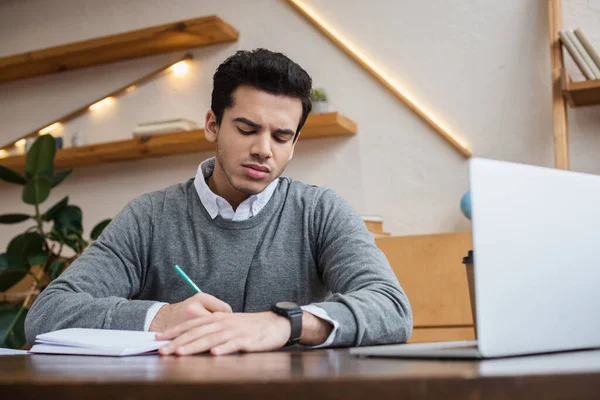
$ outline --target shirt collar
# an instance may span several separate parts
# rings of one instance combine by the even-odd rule
[[[220,216],[224,219],[236,221],[242,221],[256,216],[264,207],[268,203],[279,183],[279,179],[276,179],[267,186],[262,192],[250,196],[240,204],[235,211],[225,199],[211,191],[206,182],[207,179],[211,176],[214,170],[215,158],[213,157],[202,162],[198,168],[195,178],[194,185],[202,204],[212,219]]]

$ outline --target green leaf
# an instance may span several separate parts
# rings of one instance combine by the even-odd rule
[[[27,265],[29,254],[34,253],[39,253],[43,252],[44,240],[43,236],[36,232],[28,232],[15,237],[9,244],[7,250],[7,254],[15,257],[21,265]]]
[[[2,166],[0,166],[0,179],[1,179],[7,182],[12,183],[24,185],[28,182],[27,181],[25,177],[9,168]]]
[[[54,175],[51,180],[52,185],[52,189],[53,188],[60,184],[63,180],[71,174],[72,170],[73,169],[67,169],[59,172]]]
[[[67,196],[50,208],[46,213],[42,215],[42,220],[47,221],[51,221],[60,210],[65,207],[68,203],[68,196]]]
[[[5,215],[0,215],[0,223],[5,224],[14,224],[22,222],[31,218],[31,216],[26,214],[3,214]]]
[[[65,238],[65,244],[72,249],[77,253],[81,251],[86,247],[87,243],[83,241],[82,236],[78,233],[69,233]]]
[[[26,275],[27,275],[28,269],[19,261],[18,257],[12,255],[6,254],[0,254],[0,293],[9,289],[17,283]]]
[[[22,198],[25,203],[33,205],[39,204],[45,201],[48,197],[50,193],[51,187],[51,183],[47,179],[43,178],[36,177],[28,181],[23,190]]]
[[[51,263],[49,270],[49,274],[51,279],[53,280],[57,278],[64,271],[66,266],[66,262],[64,261],[58,261],[58,260]]]
[[[83,230],[82,225],[82,214],[81,210],[78,206],[72,205],[67,205],[58,211],[54,219],[54,228],[65,236],[69,233],[82,233]]]
[[[63,243],[64,243],[64,239],[61,233],[59,232],[54,228],[52,228],[52,230],[48,233],[46,235],[49,239]]]
[[[17,349],[21,349],[26,343],[24,326],[25,320],[28,310],[22,307],[16,307],[6,304],[0,304],[0,347]]]
[[[49,257],[47,252],[36,252],[34,253],[30,253],[28,256],[28,264],[31,266],[37,266],[45,264]]]
[[[101,234],[106,227],[107,226],[108,226],[111,221],[111,219],[106,219],[97,224],[92,230],[90,236],[91,240],[96,240]]]
[[[38,137],[27,154],[25,169],[25,176],[29,178],[35,178],[42,175],[50,179],[53,175],[53,165],[56,149],[55,140],[51,135],[47,134]]]

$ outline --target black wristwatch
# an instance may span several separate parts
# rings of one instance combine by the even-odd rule
[[[272,307],[272,311],[278,315],[285,317],[290,321],[291,327],[291,332],[290,337],[286,345],[287,346],[298,344],[300,342],[302,329],[302,320],[303,312],[301,308],[296,303],[292,302],[278,302]]]

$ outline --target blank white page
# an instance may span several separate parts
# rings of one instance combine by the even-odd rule
[[[36,337],[36,343],[76,347],[82,347],[90,349],[127,349],[131,351],[146,349],[153,346],[157,349],[168,343],[168,340],[159,341],[155,339],[155,332],[128,331],[101,329],[70,328],[42,334]]]

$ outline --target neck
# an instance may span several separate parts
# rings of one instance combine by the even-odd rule
[[[225,199],[232,207],[234,212],[240,204],[250,196],[248,194],[241,192],[232,187],[217,159],[215,159],[213,174],[209,178],[207,183],[211,191],[217,195]]]

